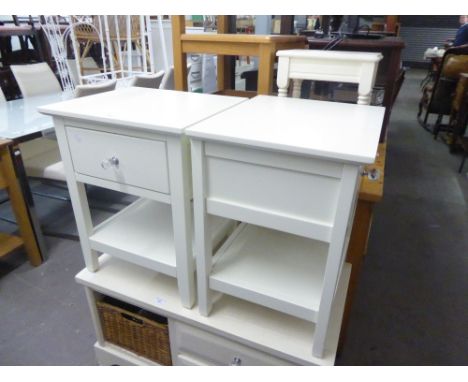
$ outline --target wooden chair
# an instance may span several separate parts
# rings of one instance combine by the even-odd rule
[[[21,247],[24,246],[30,262],[32,265],[37,266],[42,263],[42,259],[37,241],[36,240],[23,195],[17,179],[10,150],[12,142],[7,140],[0,140],[0,189],[6,190],[17,222],[21,237],[16,236],[3,233],[0,233],[0,257],[4,256]]]
[[[450,147],[450,152],[455,152],[457,147],[462,148],[462,160],[459,167],[458,172],[461,173],[468,155],[468,139],[465,135],[468,123],[468,73],[462,73],[457,84],[455,95],[452,104],[452,109],[450,121],[450,128],[452,129],[453,137]]]
[[[457,83],[460,73],[468,72],[468,45],[447,49],[443,57],[438,71],[434,77],[434,81],[427,84],[423,89],[422,95],[419,103],[419,107],[417,117],[419,122],[426,130],[430,130],[428,123],[428,118],[430,114],[436,114],[437,118],[432,131],[436,139],[440,130],[445,128],[442,124],[442,120],[444,116],[449,116],[451,112],[452,101]],[[424,110],[425,112],[424,118],[420,119]]]
[[[278,73],[277,77],[278,97],[287,97],[290,81],[291,79],[293,83],[292,97],[299,98],[303,80],[313,80],[335,82],[354,83],[358,83],[358,96],[357,103],[366,105],[370,104],[372,91],[375,81],[379,61],[384,57],[379,53],[331,51],[307,50],[297,49],[299,50],[285,50],[277,52],[278,60]]]

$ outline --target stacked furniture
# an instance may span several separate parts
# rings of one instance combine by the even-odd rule
[[[135,87],[42,107],[42,112],[53,116],[87,268],[75,277],[85,288],[97,336],[95,350],[99,364],[250,365],[333,365],[335,358],[350,271],[345,259],[359,187],[361,165],[374,163],[385,109],[378,107],[263,96],[251,99],[159,90]],[[99,225],[93,227],[83,185],[90,184],[140,196],[139,200]],[[151,355],[139,342],[131,346],[111,330],[103,312],[109,297],[136,307],[124,312],[117,306],[115,316],[137,330],[155,332],[161,357]],[[167,329],[148,328],[145,314],[136,313],[141,309],[159,315],[168,325]],[[195,289],[199,302],[195,306]]]

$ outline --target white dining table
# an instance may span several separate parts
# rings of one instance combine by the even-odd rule
[[[60,92],[41,95],[20,99],[0,103],[0,138],[11,140],[10,151],[15,170],[20,184],[30,220],[39,249],[43,260],[47,259],[47,254],[45,246],[41,227],[36,215],[34,202],[22,159],[20,150],[18,144],[41,136],[46,132],[53,129],[53,122],[51,117],[38,113],[38,107],[49,104],[73,98],[73,94],[69,92]]]

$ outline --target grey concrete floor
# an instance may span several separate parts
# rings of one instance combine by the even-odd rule
[[[343,349],[337,358],[337,365],[468,365],[468,236],[468,177],[456,172],[460,160],[459,156],[449,154],[447,146],[440,141],[436,141],[416,123],[416,113],[419,94],[419,83],[425,72],[410,70],[393,110],[388,138],[386,173],[383,201],[376,206],[368,250],[354,303]],[[37,269],[29,265],[23,252],[18,251],[0,260],[0,365],[96,365],[92,347],[95,337],[83,289],[74,282],[74,276],[85,266],[78,241],[46,237],[49,259]],[[39,217],[47,230],[71,233],[76,232],[72,210],[68,203],[35,196]],[[105,202],[116,207],[129,200],[118,195],[91,190],[92,199]],[[97,222],[110,215],[95,208],[93,218]],[[0,216],[12,216],[7,202],[0,206]],[[14,225],[0,221],[0,231],[14,232]],[[34,189],[45,189],[40,184],[33,184]]]

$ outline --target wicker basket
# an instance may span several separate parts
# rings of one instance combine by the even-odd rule
[[[172,365],[167,318],[145,311],[133,306],[111,298],[106,296],[103,300],[97,302],[100,319],[105,340],[156,362],[162,365]]]

